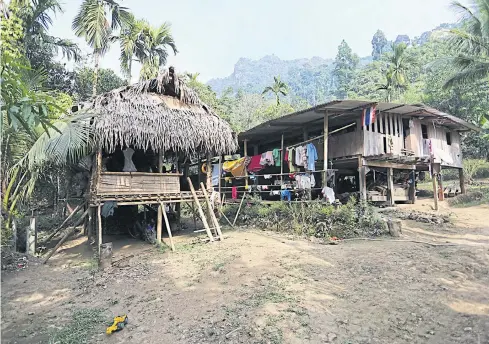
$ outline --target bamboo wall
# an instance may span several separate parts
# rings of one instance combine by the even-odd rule
[[[135,172],[131,173],[127,172],[102,172],[98,183],[96,193],[101,196],[112,195],[142,195],[180,193],[180,174],[147,173],[139,172]]]

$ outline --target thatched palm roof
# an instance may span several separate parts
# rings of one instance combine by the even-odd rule
[[[169,150],[191,153],[229,154],[237,150],[237,140],[229,124],[219,117],[206,105],[201,101],[193,90],[186,86],[182,78],[177,75],[172,67],[159,74],[157,78],[120,88],[98,96],[89,104],[89,109],[96,113],[94,124],[96,142],[106,151],[114,151],[117,145],[126,146],[131,145],[138,149]]]

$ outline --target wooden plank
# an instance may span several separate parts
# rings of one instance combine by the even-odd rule
[[[412,170],[416,168],[416,166],[415,165],[407,164],[396,163],[384,161],[378,161],[366,160],[364,165],[371,167],[390,168],[401,169]]]
[[[367,199],[366,185],[366,173],[365,166],[363,166],[363,160],[362,156],[358,156],[358,162],[359,182],[359,187],[360,197],[363,201]]]
[[[460,188],[461,194],[466,194],[465,181],[464,173],[463,172],[463,168],[459,168],[459,176]]]
[[[150,172],[106,172],[108,171],[100,173],[103,177],[103,175],[112,176],[118,176],[131,177],[136,176],[134,177],[141,176],[171,176],[169,177],[178,176],[183,176],[183,174],[181,173],[170,173]]]
[[[156,231],[157,236],[156,240],[158,244],[161,244],[162,232],[162,220],[163,212],[166,212],[166,210],[162,208],[161,202],[158,202],[157,218],[157,222]]]
[[[203,183],[201,183],[201,189],[204,195],[205,200],[207,204],[209,215],[213,223],[219,237],[222,242],[223,238],[223,237],[220,226],[212,208],[209,197]]]
[[[215,241],[214,240],[204,213],[198,199],[194,188],[191,180],[188,176],[187,178],[191,192],[198,209],[199,214],[206,230],[207,234],[208,235],[211,242]]]
[[[166,213],[166,208],[165,204],[161,202],[159,208],[162,209],[162,212],[167,230],[168,236],[169,236],[170,244],[172,251],[175,251],[175,248],[172,236],[171,229],[169,222],[168,217]],[[161,242],[161,227],[160,230],[160,241],[158,242]]]
[[[390,167],[387,169],[387,173],[388,191],[388,200],[390,205],[394,205],[394,192],[393,173],[393,169],[394,168]]]
[[[100,204],[97,209],[98,228],[98,243],[97,241],[98,247],[98,256],[100,260],[101,249],[102,241],[102,224],[101,209],[102,205]]]
[[[323,171],[324,169],[323,176],[323,187],[327,187],[327,181],[328,159],[328,152],[329,130],[329,120],[328,113],[324,113],[323,133],[324,137],[323,142]],[[283,140],[283,136],[282,135],[282,140]],[[283,145],[283,141],[282,142],[282,147]],[[283,166],[283,161],[282,164]]]

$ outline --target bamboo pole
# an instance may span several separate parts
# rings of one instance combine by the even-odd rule
[[[323,187],[327,187],[327,179],[328,159],[328,140],[329,132],[328,134],[329,126],[329,118],[327,113],[324,114],[323,133],[324,137],[323,142],[323,171]]]
[[[157,215],[156,232],[157,236],[156,240],[158,244],[161,244],[162,232],[162,212],[166,211],[162,207],[161,203],[158,203]],[[163,151],[160,149],[158,153],[158,172],[162,174],[163,166]]]
[[[284,156],[284,135],[282,132],[281,137],[281,142],[280,157],[281,161],[280,163],[281,185],[281,189],[283,185],[283,174]],[[281,198],[282,200],[282,197]]]
[[[242,199],[240,203],[240,205],[233,221],[232,227],[233,226],[234,226],[236,222],[242,206],[246,195],[246,193],[244,193]]]
[[[66,233],[65,235],[48,255],[43,262],[44,265],[68,238],[70,235],[74,233],[77,227],[78,226],[82,223],[84,219],[87,215],[90,208],[88,208],[85,212],[75,224],[74,223],[73,229]]]
[[[64,226],[87,202],[84,202],[76,207],[73,211],[63,222],[46,240],[45,239],[41,245],[44,245],[50,241]],[[84,212],[84,214],[88,213],[88,208],[87,211]]]
[[[199,213],[200,216],[205,228],[211,242],[215,241],[214,240],[204,213],[200,204],[196,193],[190,178],[188,177],[187,177],[192,195],[197,206]]]
[[[201,188],[203,192],[205,200],[207,204],[210,217],[213,223],[219,237],[222,242],[223,238],[220,226],[212,208],[208,194],[202,182],[201,184]]]
[[[175,251],[175,247],[173,241],[170,225],[168,219],[168,217],[165,210],[165,205],[164,203],[160,203],[161,207],[163,210],[163,215],[165,223],[169,237],[171,247],[172,251]],[[160,241],[161,243],[161,239],[160,237]],[[161,233],[160,234],[161,236]]]
[[[221,175],[222,177],[222,157],[220,154],[218,164],[219,164],[218,169],[219,176],[218,183],[218,189],[219,199],[221,196],[221,192],[222,180]]]
[[[102,205],[99,205],[97,210],[98,226],[98,250],[99,260],[100,258],[102,241],[102,224],[101,209]]]
[[[247,168],[244,169],[245,173],[245,189],[248,190],[248,185],[249,185]],[[247,140],[244,140],[244,156],[246,157],[248,156],[247,149]]]

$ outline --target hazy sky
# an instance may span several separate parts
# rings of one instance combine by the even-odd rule
[[[256,59],[272,53],[283,59],[290,59],[317,56],[334,58],[341,39],[345,39],[355,52],[361,56],[371,55],[371,39],[377,29],[383,30],[388,39],[394,39],[399,34],[407,34],[412,38],[445,22],[454,22],[457,18],[450,6],[450,0],[346,0],[339,1],[327,0],[200,0],[126,0],[120,2],[134,13],[136,17],[145,18],[154,25],[158,25],[166,21],[170,22],[179,53],[169,59],[169,63],[175,66],[180,71],[200,72],[202,81],[217,77],[224,77],[232,73],[234,64],[241,57]],[[75,37],[71,29],[71,22],[81,4],[82,0],[65,0],[64,5],[65,12],[57,16],[51,31],[56,36],[75,39],[84,51],[90,52],[83,41]],[[115,44],[101,62],[102,67],[113,68],[119,73],[118,48]],[[133,74],[137,76],[140,66],[135,66]]]

